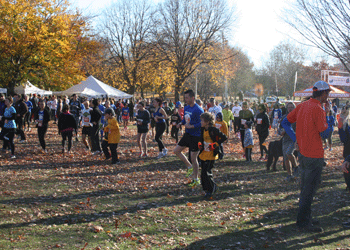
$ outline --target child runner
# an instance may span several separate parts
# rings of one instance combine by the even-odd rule
[[[179,127],[178,129],[177,125],[182,122],[180,121],[182,120],[181,117],[178,112],[178,108],[175,107],[171,116],[171,126],[172,124],[171,133],[171,137],[175,139],[176,141],[177,144],[178,142],[178,137]]]
[[[167,115],[162,107],[161,108],[162,100],[159,98],[155,98],[153,101],[153,105],[155,109],[155,111],[152,115],[153,118],[156,124],[156,129],[155,140],[158,144],[159,151],[159,155],[157,157],[158,159],[163,157],[167,155],[168,150],[165,147],[162,141],[162,136],[165,131],[166,127],[165,119],[167,118]]]
[[[282,110],[280,109],[280,105],[278,104],[276,104],[273,111],[272,112],[272,117],[273,115],[272,120],[273,120],[272,127],[275,131],[275,133],[277,133],[278,125],[279,127],[280,120],[282,116]]]
[[[245,127],[244,144],[246,160],[248,162],[252,161],[251,155],[252,153],[252,149],[254,145],[252,129],[251,131],[252,123],[252,121],[247,121],[244,126]]]
[[[223,116],[221,112],[220,112],[216,114],[216,116],[215,127],[219,129],[221,132],[225,134],[228,139],[228,136],[229,132],[227,123],[224,121],[223,120]],[[224,155],[223,146],[224,145],[220,144],[220,149],[222,153],[222,154],[219,155],[219,159],[222,159]]]
[[[328,124],[328,129],[329,127],[330,131],[328,138],[324,139],[325,146],[324,149],[328,149],[329,147],[329,151],[332,151],[332,136],[334,129],[335,123],[335,119],[332,111],[330,105],[326,105],[325,108],[327,124]],[[328,147],[327,145],[328,142]]]
[[[144,105],[146,105],[142,102],[139,102],[137,106],[137,114],[136,118],[137,122],[137,142],[140,149],[140,157],[148,157],[147,152],[147,143],[146,138],[147,140],[147,134],[149,130],[150,116],[149,112],[145,109]]]
[[[82,141],[88,151],[90,150],[91,146],[91,142],[89,136],[92,125],[91,120],[91,110],[92,110],[89,106],[89,101],[85,101],[83,104],[84,108],[81,111],[82,129]]]
[[[222,111],[223,121],[225,121],[227,125],[228,129],[228,131],[232,131],[231,120],[232,122],[234,121],[234,117],[231,110],[229,109],[229,105],[225,105]],[[229,137],[229,132],[227,135],[228,139]]]
[[[243,102],[242,105],[242,110],[239,111],[239,116],[240,132],[240,136],[243,150],[245,150],[244,142],[245,130],[245,123],[248,121],[253,121],[254,117],[253,113],[248,109],[248,105],[247,102]],[[243,159],[245,156],[244,154]]]
[[[200,152],[199,157],[201,161],[201,181],[203,189],[206,193],[204,198],[210,198],[217,190],[217,185],[213,179],[212,169],[214,166],[214,162],[218,159],[220,154],[222,154],[220,145],[227,139],[227,136],[214,126],[214,116],[210,113],[201,113],[201,133],[199,145]]]
[[[179,129],[181,124],[185,125],[185,134],[176,146],[174,152],[183,162],[187,168],[187,172],[186,177],[190,177],[192,175],[193,179],[189,186],[193,187],[200,183],[198,177],[198,173],[199,167],[197,158],[199,153],[198,144],[200,140],[201,132],[201,123],[200,116],[203,112],[203,109],[199,107],[199,105],[195,103],[195,95],[193,90],[187,90],[184,94],[185,101],[187,105],[184,110],[184,118],[181,123],[177,125]],[[187,146],[191,153],[192,165],[188,160],[182,152]]]
[[[105,138],[102,143],[102,148],[105,155],[106,159],[108,159],[112,157],[112,164],[119,164],[120,162],[118,158],[117,151],[118,144],[120,140],[120,136],[119,125],[117,121],[114,116],[115,114],[112,108],[107,108],[104,113],[106,121],[107,121],[107,125],[104,129],[105,136],[107,137],[107,141]],[[111,153],[107,150],[109,146]]]
[[[258,113],[256,117],[256,121],[257,125],[256,126],[256,130],[258,134],[259,138],[259,143],[261,156],[259,160],[262,161],[264,160],[264,150],[266,155],[265,161],[266,159],[267,161],[267,154],[268,152],[266,146],[266,140],[269,135],[269,128],[270,124],[268,116],[266,113],[266,108],[265,104],[259,104],[258,109],[259,112]]]
[[[129,118],[130,120],[130,110],[127,104],[128,103],[125,103],[123,108],[122,109],[122,117],[124,129],[127,129]]]
[[[65,146],[65,142],[68,138],[68,152],[69,154],[72,146],[72,142],[73,132],[74,130],[76,134],[77,132],[77,125],[75,117],[69,112],[69,105],[65,104],[64,103],[62,110],[62,112],[59,117],[58,122],[58,131],[60,135],[61,133],[62,139],[62,153],[66,153]]]
[[[15,123],[16,115],[16,109],[12,106],[13,100],[10,96],[5,99],[5,105],[6,107],[3,116],[4,121],[4,125],[0,135],[0,139],[5,141],[4,142],[4,149],[5,147],[6,149],[9,144],[11,151],[11,158],[13,159],[17,157],[14,154],[15,149],[14,144],[14,138],[16,127],[16,121]]]
[[[39,141],[43,151],[45,153],[47,152],[46,148],[45,137],[48,127],[48,123],[50,120],[50,114],[48,110],[48,109],[45,108],[45,102],[44,100],[40,100],[38,104],[38,108],[39,108],[34,115],[34,119],[36,124],[38,135]]]

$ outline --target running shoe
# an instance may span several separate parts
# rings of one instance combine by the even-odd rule
[[[193,179],[191,183],[188,184],[189,187],[195,187],[196,185],[200,185],[201,183],[199,179],[197,180]]]
[[[158,154],[157,159],[159,159],[163,157],[164,157],[164,156],[163,152],[159,152],[159,156]]]
[[[204,196],[205,199],[208,199],[212,197],[212,193],[210,192],[206,192]]]
[[[5,136],[3,137],[5,140],[9,140],[9,138]]]
[[[25,141],[27,140],[21,140],[18,142],[23,143],[27,142]]]
[[[11,155],[11,159],[16,159],[16,156],[15,155]]]
[[[162,151],[164,156],[167,156],[168,150],[169,149],[164,148],[163,151]]]
[[[193,173],[193,167],[189,168],[188,168],[186,175],[186,178],[190,177]]]

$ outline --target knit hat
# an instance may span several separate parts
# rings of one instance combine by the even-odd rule
[[[109,108],[107,108],[104,113],[107,114],[112,115],[110,116],[115,116],[115,113],[113,109]]]
[[[223,120],[223,116],[221,112],[220,112],[216,114],[216,120],[218,120],[218,119],[222,121]]]

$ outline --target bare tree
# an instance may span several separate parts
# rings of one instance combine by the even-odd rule
[[[153,40],[158,52],[162,58],[168,62],[174,73],[175,77],[175,101],[179,100],[179,95],[184,82],[196,69],[200,64],[208,62],[208,58],[204,58],[204,52],[212,43],[217,42],[220,38],[221,32],[227,29],[232,24],[233,9],[229,8],[225,0],[167,0],[163,3],[159,4],[157,14],[154,18]]]
[[[290,25],[310,43],[327,54],[336,58],[339,59],[346,69],[350,72],[350,56],[349,52],[350,46],[350,35],[349,31],[350,27],[350,2],[341,0],[296,0],[296,2],[291,9],[287,10],[284,20]]]
[[[145,76],[145,72],[143,67],[150,54],[149,50],[147,48],[147,44],[149,44],[150,30],[152,23],[151,17],[152,13],[152,9],[151,6],[147,0],[121,0],[104,10],[104,18],[102,22],[101,33],[108,46],[109,52],[109,60],[117,67],[121,69],[123,81],[130,87],[128,92],[134,94],[136,88],[144,83]]]

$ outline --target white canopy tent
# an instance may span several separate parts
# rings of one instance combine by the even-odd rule
[[[52,91],[47,91],[39,88],[35,86],[28,81],[26,83],[17,87],[15,87],[15,93],[20,94],[26,94],[24,95],[32,94],[47,95],[51,95],[53,94]]]
[[[7,89],[5,88],[0,88],[0,93],[5,93],[6,94],[7,93]]]
[[[59,92],[59,94],[63,95],[67,95],[69,96],[73,94],[81,95],[86,96],[95,96],[93,97],[105,96],[112,97],[120,99],[125,99],[132,98],[133,96],[110,86],[100,81],[92,76],[89,76],[86,80],[66,90]]]

